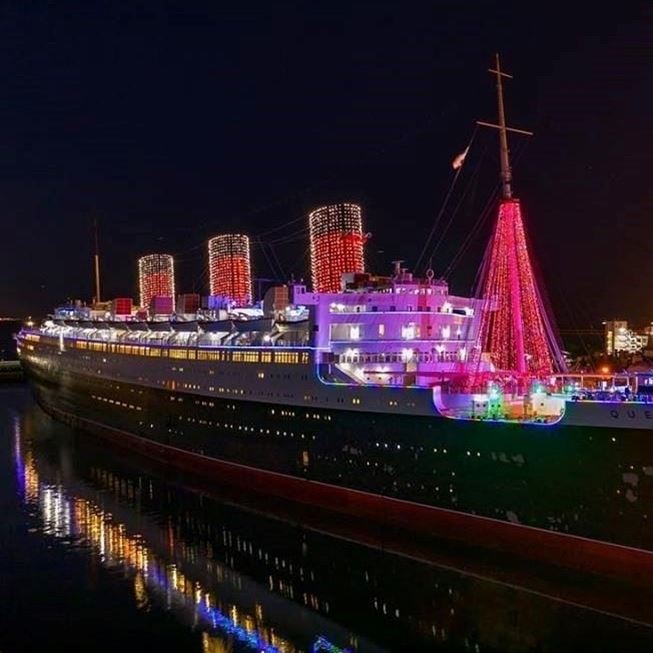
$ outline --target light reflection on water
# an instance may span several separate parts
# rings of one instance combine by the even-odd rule
[[[386,650],[501,651],[569,651],[589,646],[592,650],[653,650],[653,633],[639,610],[619,616],[603,614],[523,588],[429,565],[275,520],[218,501],[165,480],[155,472],[139,470],[138,461],[123,462],[109,450],[87,445],[63,426],[52,423],[29,401],[24,390],[0,392],[0,427],[6,433],[13,465],[13,490],[19,497],[22,514],[8,515],[25,532],[74,557],[86,561],[91,579],[104,569],[110,578],[101,595],[90,582],[88,600],[101,604],[116,583],[129,583],[130,595],[126,619],[138,623],[147,617],[160,624],[159,610],[174,615],[178,628],[196,634],[193,650],[219,653],[247,651],[309,653],[313,651],[375,653]]]
[[[40,480],[31,448],[27,442],[26,452],[22,452],[19,422],[16,418],[14,431],[18,490],[27,505],[38,509],[42,533],[75,545],[84,545],[93,551],[104,565],[111,568],[119,567],[132,576],[136,606],[145,610],[153,600],[164,602],[167,608],[182,613],[187,612],[193,625],[206,629],[201,641],[208,650],[220,650],[210,633],[220,633],[232,638],[238,645],[263,653],[296,653],[297,647],[276,634],[262,619],[262,611],[258,605],[255,615],[241,612],[235,604],[223,613],[218,597],[199,582],[190,579],[174,564],[168,563],[149,548],[140,534],[129,532],[125,524],[116,520],[113,515],[87,499],[69,495],[61,485],[50,485]],[[221,570],[220,576],[224,576],[226,570]],[[173,541],[171,549],[177,548]]]

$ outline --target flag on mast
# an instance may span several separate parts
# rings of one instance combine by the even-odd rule
[[[456,156],[452,162],[452,166],[454,170],[461,168],[465,160],[465,158],[469,150],[469,145],[464,151]]]

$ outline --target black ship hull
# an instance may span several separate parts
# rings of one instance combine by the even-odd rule
[[[166,468],[136,455],[124,460],[99,443],[46,438],[48,431],[32,413],[23,423],[21,446],[13,448],[31,484],[24,494],[52,532],[66,541],[77,532],[105,554],[100,559],[111,568],[120,565],[127,572],[154,568],[158,559],[160,572],[147,574],[155,597],[158,579],[177,600],[191,608],[186,614],[197,624],[196,581],[224,606],[237,605],[239,614],[253,614],[259,604],[269,629],[307,651],[318,633],[339,644],[352,640],[348,633],[356,632],[357,652],[370,651],[365,639],[393,650],[433,650],[433,632],[447,628],[449,643],[459,642],[460,649],[505,650],[505,632],[513,632],[524,650],[532,649],[533,641],[554,642],[557,634],[577,631],[578,610],[560,611],[561,598],[567,605],[582,606],[646,623],[652,623],[647,587],[638,591],[632,584],[602,583],[598,593],[596,584],[575,574],[551,575],[515,564],[502,558],[496,566],[488,563],[487,556],[470,556],[450,547],[421,546],[417,538],[392,540],[388,530],[366,529],[360,520],[322,519],[320,512],[286,502],[270,517],[261,513],[262,499],[256,495],[243,502],[243,492],[184,473],[172,480]],[[64,520],[67,510],[51,511],[39,491],[51,493],[76,507],[73,514],[93,514],[97,519]],[[185,596],[181,596],[172,576],[178,572],[193,582]],[[150,555],[127,557],[123,553],[136,538],[138,550],[147,547]],[[494,616],[491,629],[482,623],[488,611]],[[306,597],[311,595],[312,614],[305,612]],[[544,616],[550,612],[556,626]]]
[[[648,514],[653,496],[653,469],[640,461],[653,461],[653,444],[649,432],[636,430],[618,431],[578,427],[546,429],[511,425],[453,421],[440,418],[319,409],[288,408],[257,402],[207,397],[74,374],[62,370],[54,377],[34,368],[27,370],[39,404],[54,417],[169,463],[265,493],[409,530],[450,537],[456,540],[602,572],[639,575],[644,566],[653,571],[653,533]]]

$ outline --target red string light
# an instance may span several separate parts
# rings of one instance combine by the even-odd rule
[[[173,298],[173,305],[175,294],[174,271],[174,260],[172,256],[167,254],[152,254],[141,257],[138,261],[140,305],[144,307],[149,307],[153,297],[168,297]]]
[[[225,297],[232,301],[235,306],[247,306],[251,304],[252,295],[251,290],[251,271],[249,238],[245,235],[239,234],[227,234],[214,237],[208,243],[209,256],[210,290],[211,295],[216,295]]]
[[[311,263],[313,290],[317,292],[339,292],[341,288],[341,278],[344,273],[357,273],[364,272],[363,242],[361,209],[358,205],[345,203],[322,207],[310,213],[309,219]]]
[[[502,201],[497,222],[490,246],[490,257],[483,292],[485,309],[481,318],[480,337],[483,352],[489,353],[496,369],[540,376],[554,372],[554,360],[546,334],[544,320],[544,308],[541,304],[526,240],[519,200],[512,199]]]

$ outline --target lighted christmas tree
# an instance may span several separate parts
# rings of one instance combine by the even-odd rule
[[[488,352],[495,367],[502,370],[512,370],[521,374],[530,373],[537,375],[550,374],[555,368],[544,312],[532,267],[525,236],[520,204],[517,199],[504,199],[500,204],[498,218],[490,246],[484,290],[484,311],[481,321],[481,351]]]
[[[535,277],[528,248],[519,200],[512,198],[511,177],[507,139],[507,131],[530,133],[506,127],[502,87],[502,77],[511,77],[501,72],[499,58],[497,54],[495,70],[490,70],[497,75],[497,89],[499,125],[480,123],[499,129],[500,141],[502,196],[498,217],[485,259],[483,279],[483,293],[484,305],[479,334],[480,351],[488,355],[497,370],[516,372],[520,375],[540,376],[563,370],[564,363],[545,310]]]

